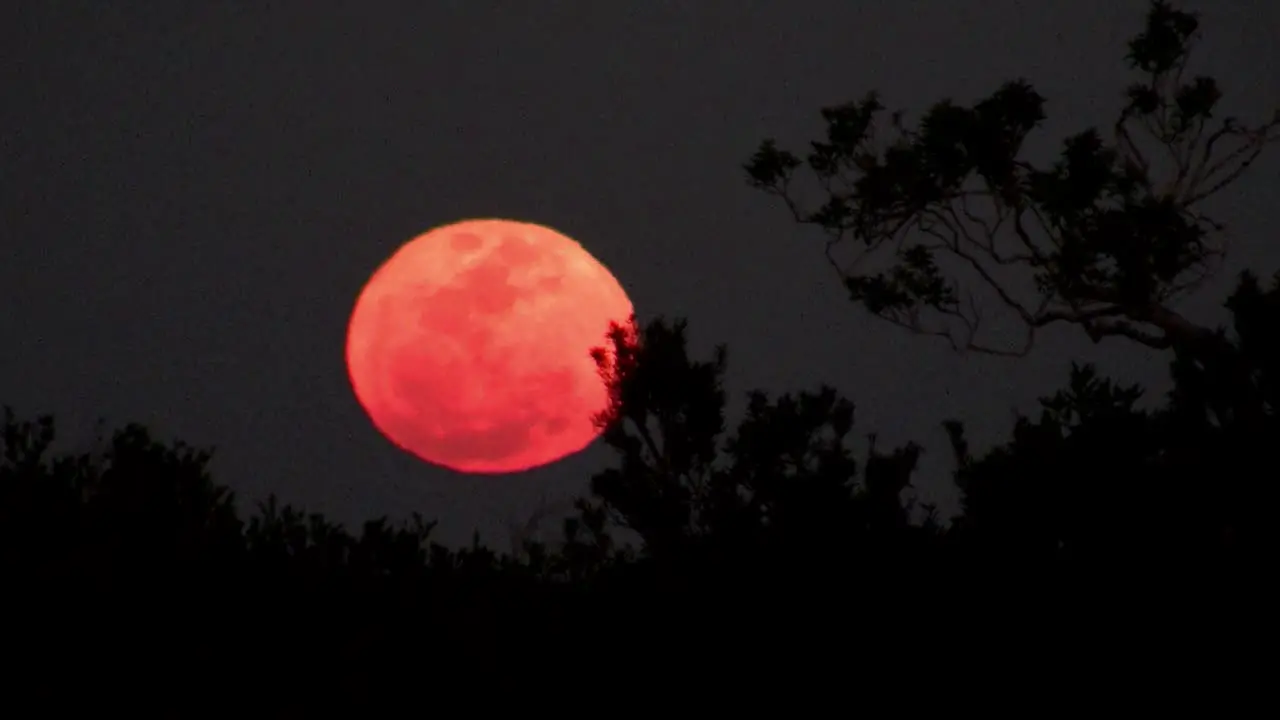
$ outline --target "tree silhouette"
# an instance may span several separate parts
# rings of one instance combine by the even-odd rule
[[[914,332],[946,338],[954,349],[1015,356],[1029,352],[1038,329],[1060,321],[1079,325],[1094,342],[1118,335],[1155,348],[1200,345],[1213,334],[1174,312],[1173,302],[1201,286],[1225,249],[1222,222],[1206,214],[1202,203],[1233,184],[1280,135],[1280,108],[1268,122],[1249,126],[1233,117],[1218,118],[1221,93],[1213,77],[1185,76],[1199,30],[1198,16],[1157,0],[1150,5],[1145,28],[1129,41],[1127,62],[1140,77],[1129,89],[1109,137],[1092,127],[1065,139],[1057,162],[1041,168],[1022,158],[1023,143],[1045,118],[1044,100],[1026,80],[1013,80],[970,107],[945,99],[928,110],[915,128],[906,126],[901,111],[890,115],[888,142],[876,143],[876,124],[884,108],[876,92],[859,101],[821,109],[827,132],[803,159],[768,139],[745,165],[751,185],[783,201],[798,222],[819,227],[827,234],[826,254],[853,299],[875,315]],[[1010,344],[983,337],[983,294],[1024,327],[1023,340]],[[807,169],[821,200],[812,209],[798,183],[800,168]],[[867,261],[892,264],[886,269],[868,269]]]
[[[1222,577],[1246,578],[1272,558],[1277,375],[1280,286],[1245,275],[1229,300],[1233,329],[1218,331],[1222,353],[1174,355],[1174,388],[1160,408],[1140,409],[1141,388],[1115,384],[1085,365],[1074,365],[1068,386],[1043,401],[1039,418],[1020,418],[1008,443],[975,455],[958,423],[949,424],[964,507],[951,526],[913,518],[907,489],[922,449],[912,443],[883,452],[870,433],[865,456],[857,450],[853,404],[830,387],[775,395],[753,391],[732,431],[725,420],[727,352],[719,347],[707,360],[690,356],[684,321],[618,326],[596,357],[615,403],[598,418],[618,461],[596,477],[556,548],[527,542],[526,552],[499,556],[478,542],[456,550],[430,541],[433,524],[416,515],[398,527],[381,518],[361,524],[358,534],[270,497],[241,521],[230,492],[210,479],[207,452],[159,442],[136,424],[123,427],[100,454],[55,454],[52,418],[23,421],[6,412],[0,468],[0,571],[10,585],[54,591],[35,596],[52,609],[51,596],[93,597],[93,612],[57,621],[61,646],[95,649],[93,682],[105,692],[131,674],[195,694],[215,674],[277,704],[302,694],[313,704],[410,688],[426,672],[439,679],[487,674],[491,688],[503,687],[521,653],[552,642],[592,648],[603,632],[621,647],[666,653],[695,637],[715,648],[742,648],[744,616],[757,643],[830,632],[840,617],[858,618],[863,651],[923,639],[910,619],[944,593],[949,607],[972,622],[988,622],[1013,581],[1043,575],[1067,578],[1078,591],[1118,578],[1219,575],[1213,586],[1229,600],[1245,596]],[[47,632],[11,642],[9,652],[36,653],[51,644]],[[634,530],[643,544],[633,551],[614,542],[615,524]],[[404,647],[430,648],[414,661],[403,660]],[[112,661],[127,646],[133,661]]]
[[[723,378],[728,358],[724,346],[716,348],[709,360],[694,360],[688,353],[685,322],[658,319],[641,329],[635,322],[613,327],[609,346],[594,353],[603,379],[608,383],[612,405],[597,418],[606,442],[618,452],[619,464],[596,475],[592,480],[593,506],[643,539],[642,557],[667,570],[707,579],[720,573],[798,572],[875,548],[886,556],[906,547],[915,532],[928,536],[938,531],[931,517],[924,527],[910,523],[911,502],[904,497],[921,450],[913,444],[882,453],[873,441],[863,468],[856,459],[853,445],[854,405],[829,387],[771,397],[763,391],[750,392],[745,415],[732,433],[726,430]]]
[[[1036,566],[1159,568],[1180,571],[1261,560],[1273,538],[1275,444],[1280,437],[1273,377],[1280,368],[1274,337],[1280,328],[1280,283],[1265,289],[1247,272],[1226,304],[1234,318],[1234,334],[1218,330],[1219,353],[1179,353],[1170,364],[1174,384],[1163,406],[1146,411],[1135,406],[1144,393],[1138,386],[1121,386],[1098,376],[1091,365],[1073,365],[1069,387],[1043,400],[1039,419],[1019,418],[1010,441],[975,459],[969,450],[961,423],[946,422],[957,462],[956,483],[962,492],[963,509],[951,537],[987,560]]]
[[[131,423],[113,434],[104,452],[97,456],[87,453],[53,456],[51,450],[57,434],[51,415],[31,421],[19,421],[7,406],[4,421],[4,463],[0,467],[0,524],[6,561],[11,571],[82,573],[117,579],[162,572],[194,572],[233,563],[240,546],[240,522],[235,513],[233,493],[213,482],[206,468],[212,454],[180,443],[164,445],[155,441],[144,427]]]
[[[1133,88],[1110,147],[1089,132],[1071,139],[1056,167],[1041,171],[1016,158],[1023,139],[1040,119],[1040,100],[1026,84],[1013,83],[971,109],[939,104],[920,124],[882,154],[868,149],[875,99],[826,111],[830,137],[807,160],[831,193],[826,209],[799,218],[877,251],[900,242],[899,267],[887,274],[846,276],[851,292],[872,311],[921,331],[944,333],[960,348],[1021,352],[980,344],[942,265],[960,259],[999,295],[1017,276],[983,271],[988,261],[1018,269],[1037,283],[1039,301],[1010,304],[1031,333],[1052,321],[1076,322],[1095,339],[1115,334],[1170,350],[1172,387],[1163,403],[1148,403],[1143,388],[1102,378],[1092,365],[1073,363],[1066,387],[1042,400],[1036,417],[1018,417],[1008,440],[982,452],[971,449],[962,423],[946,420],[962,507],[948,525],[910,496],[921,445],[879,448],[874,432],[855,433],[855,403],[827,385],[783,393],[749,392],[741,418],[727,417],[727,348],[695,358],[684,320],[616,324],[593,355],[610,402],[595,419],[615,462],[594,476],[556,544],[513,532],[510,553],[498,554],[479,541],[455,549],[432,540],[435,523],[416,513],[401,524],[377,517],[350,529],[270,496],[244,514],[210,471],[211,451],[158,440],[140,424],[124,425],[92,452],[57,452],[53,417],[22,420],[6,407],[0,430],[0,575],[12,606],[5,613],[9,686],[48,699],[76,690],[103,707],[126,702],[176,714],[166,693],[204,704],[235,687],[246,692],[260,715],[329,711],[342,699],[515,693],[526,672],[583,684],[599,675],[664,691],[685,677],[671,668],[692,660],[721,672],[799,643],[808,654],[815,644],[897,669],[939,650],[950,664],[985,662],[998,628],[1009,627],[1055,649],[1084,613],[1070,602],[1096,592],[1112,607],[1145,580],[1175,578],[1223,605],[1198,604],[1174,625],[1180,642],[1193,619],[1219,628],[1239,622],[1274,560],[1280,354],[1280,273],[1266,283],[1246,272],[1227,301],[1231,328],[1195,328],[1171,313],[1170,300],[1192,289],[1215,252],[1220,223],[1202,216],[1196,205],[1234,180],[1272,138],[1273,123],[1251,131],[1231,122],[1206,132],[1218,96],[1210,80],[1182,81],[1196,18],[1157,1],[1131,47],[1130,63],[1148,78]],[[796,208],[787,183],[800,161],[766,143],[751,168],[758,182]],[[1144,126],[1171,159],[1158,185],[1155,159],[1129,132]],[[660,662],[663,673],[616,670],[614,654]],[[959,624],[959,638],[941,643],[928,618]],[[580,663],[538,661],[547,649],[581,657]],[[922,324],[928,311],[960,325],[935,330]],[[1146,607],[1167,608],[1177,597],[1166,591]],[[983,222],[970,204],[982,200],[993,217]],[[1033,597],[1044,577],[1056,584]]]

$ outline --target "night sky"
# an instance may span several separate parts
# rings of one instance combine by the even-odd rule
[[[1093,347],[1071,327],[1046,333],[1027,360],[955,356],[943,342],[907,335],[850,304],[823,258],[818,231],[796,227],[779,205],[745,185],[741,164],[766,135],[796,147],[821,132],[817,109],[881,89],[889,106],[916,113],[944,96],[970,102],[1023,75],[1048,99],[1049,122],[1027,147],[1042,158],[1069,132],[1112,122],[1124,84],[1124,41],[1140,27],[1146,0],[886,0],[512,1],[188,3],[8,2],[0,12],[0,400],[26,415],[53,411],[63,425],[67,449],[89,449],[98,416],[114,425],[137,419],[165,437],[216,448],[215,474],[251,503],[271,493],[350,524],[374,515],[438,517],[444,540],[465,540],[476,527],[504,547],[508,522],[578,493],[609,455],[601,448],[519,477],[466,477],[415,462],[378,435],[353,398],[342,362],[346,323],[356,295],[372,271],[400,244],[430,227],[466,217],[505,216],[547,224],[573,236],[615,272],[644,320],[659,314],[688,317],[696,349],[728,343],[733,408],[751,387],[780,391],[833,383],[857,402],[859,427],[892,444],[915,438],[927,447],[917,488],[952,508],[943,418],[964,418],[979,445],[1007,435],[1015,409],[1062,385],[1072,354],[1163,393],[1166,358],[1115,339]],[[1277,106],[1280,5],[1270,0],[1206,0],[1188,8],[1203,11],[1206,33],[1195,70],[1217,76],[1227,93],[1223,110],[1252,122]],[[1273,152],[1213,208],[1232,228],[1232,252],[1222,277],[1182,309],[1204,323],[1225,320],[1219,305],[1239,268],[1280,269],[1274,234],[1280,163]]]

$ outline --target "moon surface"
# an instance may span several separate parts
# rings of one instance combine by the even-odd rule
[[[607,391],[590,356],[591,348],[605,346],[610,322],[625,323],[634,311],[627,295],[613,275],[574,240],[545,226],[508,220],[479,219],[437,227],[407,242],[376,270],[357,298],[347,330],[346,363],[355,396],[379,431],[399,447],[431,463],[467,473],[508,473],[542,466],[584,449],[598,435],[591,417],[607,405]]]

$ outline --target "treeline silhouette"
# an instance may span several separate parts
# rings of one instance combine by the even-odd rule
[[[834,262],[856,303],[914,332],[948,338],[959,350],[997,351],[979,341],[962,282],[945,277],[946,268],[969,268],[1032,331],[1055,321],[1079,325],[1095,342],[1111,336],[1169,353],[1172,388],[1164,400],[1138,407],[1144,389],[1101,378],[1091,364],[1073,364],[1065,388],[1042,400],[1039,414],[1018,419],[1008,440],[980,453],[969,447],[962,424],[945,418],[962,507],[948,519],[909,493],[922,446],[882,447],[856,422],[853,402],[826,385],[788,394],[751,393],[745,415],[732,427],[725,413],[726,350],[691,358],[683,320],[616,326],[595,355],[612,404],[597,420],[617,462],[596,476],[557,541],[497,552],[478,543],[454,549],[432,541],[433,523],[419,516],[399,525],[378,518],[352,530],[271,499],[247,512],[209,473],[210,454],[128,424],[93,453],[56,452],[53,418],[22,419],[6,409],[0,467],[0,569],[10,609],[7,651],[22,669],[7,672],[11,687],[51,699],[75,692],[160,705],[162,695],[219,701],[232,693],[298,708],[431,686],[433,693],[503,693],[534,675],[602,673],[620,655],[648,658],[660,686],[687,663],[750,662],[783,646],[839,647],[830,637],[853,632],[861,654],[895,645],[918,654],[944,622],[968,628],[966,637],[1031,628],[1075,628],[1088,611],[1061,609],[1091,594],[1150,599],[1172,614],[1193,594],[1203,622],[1238,623],[1273,569],[1276,448],[1280,445],[1280,274],[1266,283],[1245,272],[1227,301],[1230,328],[1200,329],[1169,309],[1171,298],[1193,286],[1221,228],[1197,204],[1240,173],[1216,162],[1203,148],[1237,138],[1228,163],[1250,163],[1279,124],[1206,130],[1218,94],[1209,79],[1182,79],[1196,17],[1153,2],[1145,30],[1131,42],[1130,62],[1149,82],[1131,87],[1121,124],[1140,116],[1175,159],[1167,183],[1124,131],[1109,145],[1093,130],[1067,141],[1060,162],[1042,171],[1017,158],[1022,140],[1043,116],[1030,86],[1013,83],[970,109],[943,102],[912,131],[894,117],[897,139],[878,151],[869,144],[878,100],[824,110],[829,135],[804,162],[767,141],[748,165],[752,183],[783,199],[802,222],[821,225],[832,239],[894,254],[900,264],[888,273],[861,277]],[[986,271],[983,259],[1014,266],[1037,280],[1038,299],[1017,301]],[[829,194],[816,211],[805,212],[790,194],[792,172],[806,165],[820,178]],[[982,200],[989,220],[962,221]],[[615,528],[629,529],[641,542],[622,544]],[[954,324],[922,325],[923,310]]]

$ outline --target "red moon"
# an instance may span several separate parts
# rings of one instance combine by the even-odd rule
[[[629,297],[610,272],[575,241],[547,227],[509,220],[479,219],[437,227],[407,242],[377,269],[359,295],[347,327],[346,364],[355,395],[378,430],[399,447],[428,462],[466,473],[508,473],[542,466],[584,449],[598,435],[591,416],[607,406],[606,389],[589,354],[593,347],[603,347],[610,322],[627,322],[633,311]]]

